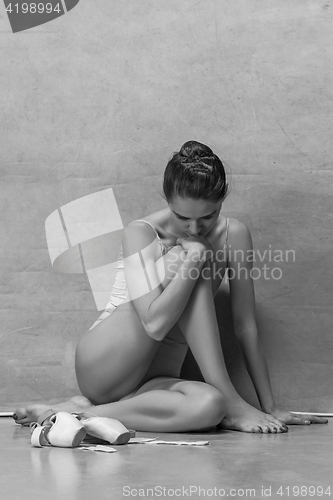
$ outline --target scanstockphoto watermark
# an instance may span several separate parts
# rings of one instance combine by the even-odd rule
[[[164,498],[181,498],[193,497],[196,498],[202,497],[204,498],[208,497],[213,498],[229,497],[236,498],[244,497],[251,498],[256,498],[257,492],[255,488],[234,488],[228,489],[215,487],[205,488],[196,485],[177,487],[179,488],[171,488],[157,485],[153,487],[143,487],[135,488],[128,486],[123,487],[123,497]],[[263,494],[263,487],[261,492]]]
[[[292,498],[298,497],[309,498],[330,497],[332,494],[330,486],[323,486],[319,485],[315,486],[297,485],[292,486],[279,484],[275,486],[269,485],[262,485],[255,488],[243,487],[235,488],[213,487],[204,488],[200,486],[195,485],[172,488],[163,486],[143,487],[137,487],[123,486],[123,497],[158,498],[208,498],[262,498],[272,497],[277,498],[283,497]]]
[[[291,263],[295,262],[296,258],[296,252],[292,249],[280,250],[282,249],[274,249],[271,244],[269,247],[263,250],[257,250],[249,249],[245,251],[241,249],[234,250],[229,246],[215,252],[208,248],[204,253],[192,251],[190,256],[184,251],[178,256],[174,256],[168,266],[168,270],[176,277],[180,275],[183,279],[189,278],[196,280],[200,275],[205,279],[211,279],[218,278],[223,279],[226,267],[228,268],[227,275],[229,280],[238,279],[248,279],[257,280],[261,279],[270,280],[280,280],[283,276],[282,264]],[[179,259],[184,262],[193,261],[205,261],[210,260],[210,268],[206,267],[202,270],[195,268],[188,270],[183,267],[179,266]]]

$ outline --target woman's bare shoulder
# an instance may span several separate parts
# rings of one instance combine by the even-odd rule
[[[142,217],[138,220],[142,220],[146,221],[152,225],[162,239],[167,239],[170,237],[169,230],[170,229],[169,225],[170,209],[166,208],[150,214]]]
[[[160,240],[164,242],[169,241],[170,237],[172,240],[170,233],[168,232],[169,224],[169,216],[170,212],[167,208],[141,217],[137,219],[130,222],[124,230],[129,232],[130,228],[137,228],[138,231],[143,231],[148,234],[148,233],[153,231],[151,227],[149,229],[149,224],[154,228],[155,232],[159,236]]]
[[[244,222],[239,220],[235,218],[229,218],[229,242],[241,243],[246,241],[251,240],[251,234],[247,226]]]
[[[247,226],[244,222],[239,220],[240,219],[233,218],[229,218],[229,227],[234,233],[243,232],[249,231]]]
[[[159,237],[163,245],[168,248],[174,246],[175,246],[177,237],[174,233],[172,228],[170,225],[170,210],[167,206],[166,208],[160,210],[156,212],[142,218],[143,219],[148,222],[153,226]]]

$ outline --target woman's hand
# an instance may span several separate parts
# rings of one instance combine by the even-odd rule
[[[193,236],[178,238],[177,237],[176,244],[181,246],[187,255],[191,260],[204,262],[209,259],[213,257],[213,248],[209,241],[201,235],[197,235]]]
[[[288,411],[276,408],[269,413],[282,422],[288,425],[308,425],[313,423],[316,424],[323,424],[328,422],[328,420],[324,418],[319,417],[307,414],[295,414]]]

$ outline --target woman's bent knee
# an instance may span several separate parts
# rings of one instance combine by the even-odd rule
[[[219,424],[225,416],[226,412],[226,403],[224,397],[220,391],[214,387],[206,383],[198,382],[194,390],[192,402],[194,407],[193,412],[193,416],[196,421],[196,425],[197,429],[209,427],[213,427]]]
[[[205,391],[205,396],[201,398],[200,405],[200,409],[202,413],[203,417],[207,422],[207,426],[215,426],[219,424],[225,416],[226,412],[226,402],[222,393],[212,386],[208,386],[210,389]]]

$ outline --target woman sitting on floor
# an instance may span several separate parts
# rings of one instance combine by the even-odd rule
[[[224,167],[221,161],[208,146],[190,140],[172,157],[165,170],[163,188],[168,207],[131,223],[124,230],[115,283],[108,306],[96,323],[81,337],[76,350],[76,372],[78,384],[83,396],[77,396],[66,402],[52,407],[56,411],[80,412],[85,411],[117,419],[129,428],[141,431],[164,432],[177,432],[198,430],[214,426],[239,431],[263,433],[282,433],[288,430],[287,424],[323,423],[328,421],[317,417],[296,415],[276,407],[272,393],[268,371],[256,326],[253,282],[250,276],[251,263],[241,258],[252,249],[251,237],[248,229],[241,221],[224,217],[221,211],[228,189]],[[228,268],[234,328],[261,406],[261,412],[243,400],[232,385],[225,366],[214,303],[214,297]],[[189,345],[206,382],[180,380],[180,371]],[[16,410],[14,418],[21,424],[34,421],[49,407],[44,405],[31,405]],[[248,273],[237,273],[240,266],[247,269]]]

